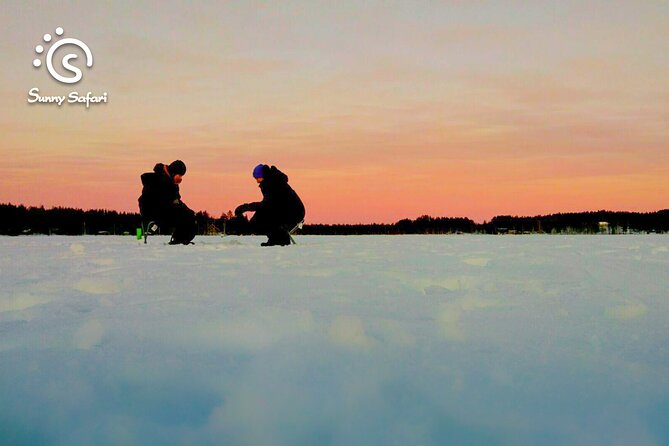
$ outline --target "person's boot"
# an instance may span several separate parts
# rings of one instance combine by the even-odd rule
[[[268,241],[260,244],[264,247],[269,246],[286,246],[291,244],[290,237],[287,231],[280,230],[282,231],[277,231],[272,233],[268,235]]]
[[[283,246],[290,245],[290,236],[287,231],[281,229],[270,232],[268,235],[268,241],[260,244],[264,247],[269,246]]]
[[[277,234],[277,244],[281,246],[287,246],[291,244],[290,236],[288,232],[284,230]]]
[[[274,236],[268,236],[268,240],[266,242],[262,242],[261,245],[262,247],[273,246],[279,245],[279,244]]]

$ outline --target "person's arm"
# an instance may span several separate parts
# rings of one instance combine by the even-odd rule
[[[260,202],[255,202],[251,203],[246,203],[239,206],[235,209],[235,216],[239,216],[246,212],[254,212],[258,210],[258,209],[262,203]]]

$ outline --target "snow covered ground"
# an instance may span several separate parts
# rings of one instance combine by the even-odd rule
[[[669,236],[441,236],[298,237],[298,245],[287,248],[260,248],[260,237],[198,237],[194,246],[165,246],[166,238],[153,238],[147,246],[129,237],[0,237],[0,444],[78,445],[312,445],[669,444]]]

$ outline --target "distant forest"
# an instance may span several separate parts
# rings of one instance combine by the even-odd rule
[[[301,234],[319,235],[412,234],[449,234],[456,233],[511,234],[541,233],[554,234],[596,234],[665,233],[669,232],[669,209],[646,213],[601,211],[572,213],[562,213],[535,217],[498,216],[479,225],[469,218],[457,218],[422,216],[415,219],[404,219],[392,224],[304,224]],[[136,228],[141,226],[140,214],[101,210],[85,210],[59,207],[48,209],[41,207],[27,207],[22,205],[0,204],[0,235],[19,235],[42,234],[78,235],[89,234],[109,235],[136,234]],[[197,212],[198,235],[226,234],[251,235],[251,229],[247,217],[235,217],[229,212],[217,218],[205,212]]]

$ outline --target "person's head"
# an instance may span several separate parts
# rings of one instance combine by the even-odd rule
[[[175,160],[167,168],[169,173],[175,184],[181,183],[182,179],[186,172],[186,166],[184,162],[180,160]]]
[[[263,164],[258,164],[253,170],[253,177],[256,179],[257,183],[261,183],[263,181],[264,177],[264,169],[265,165]]]

